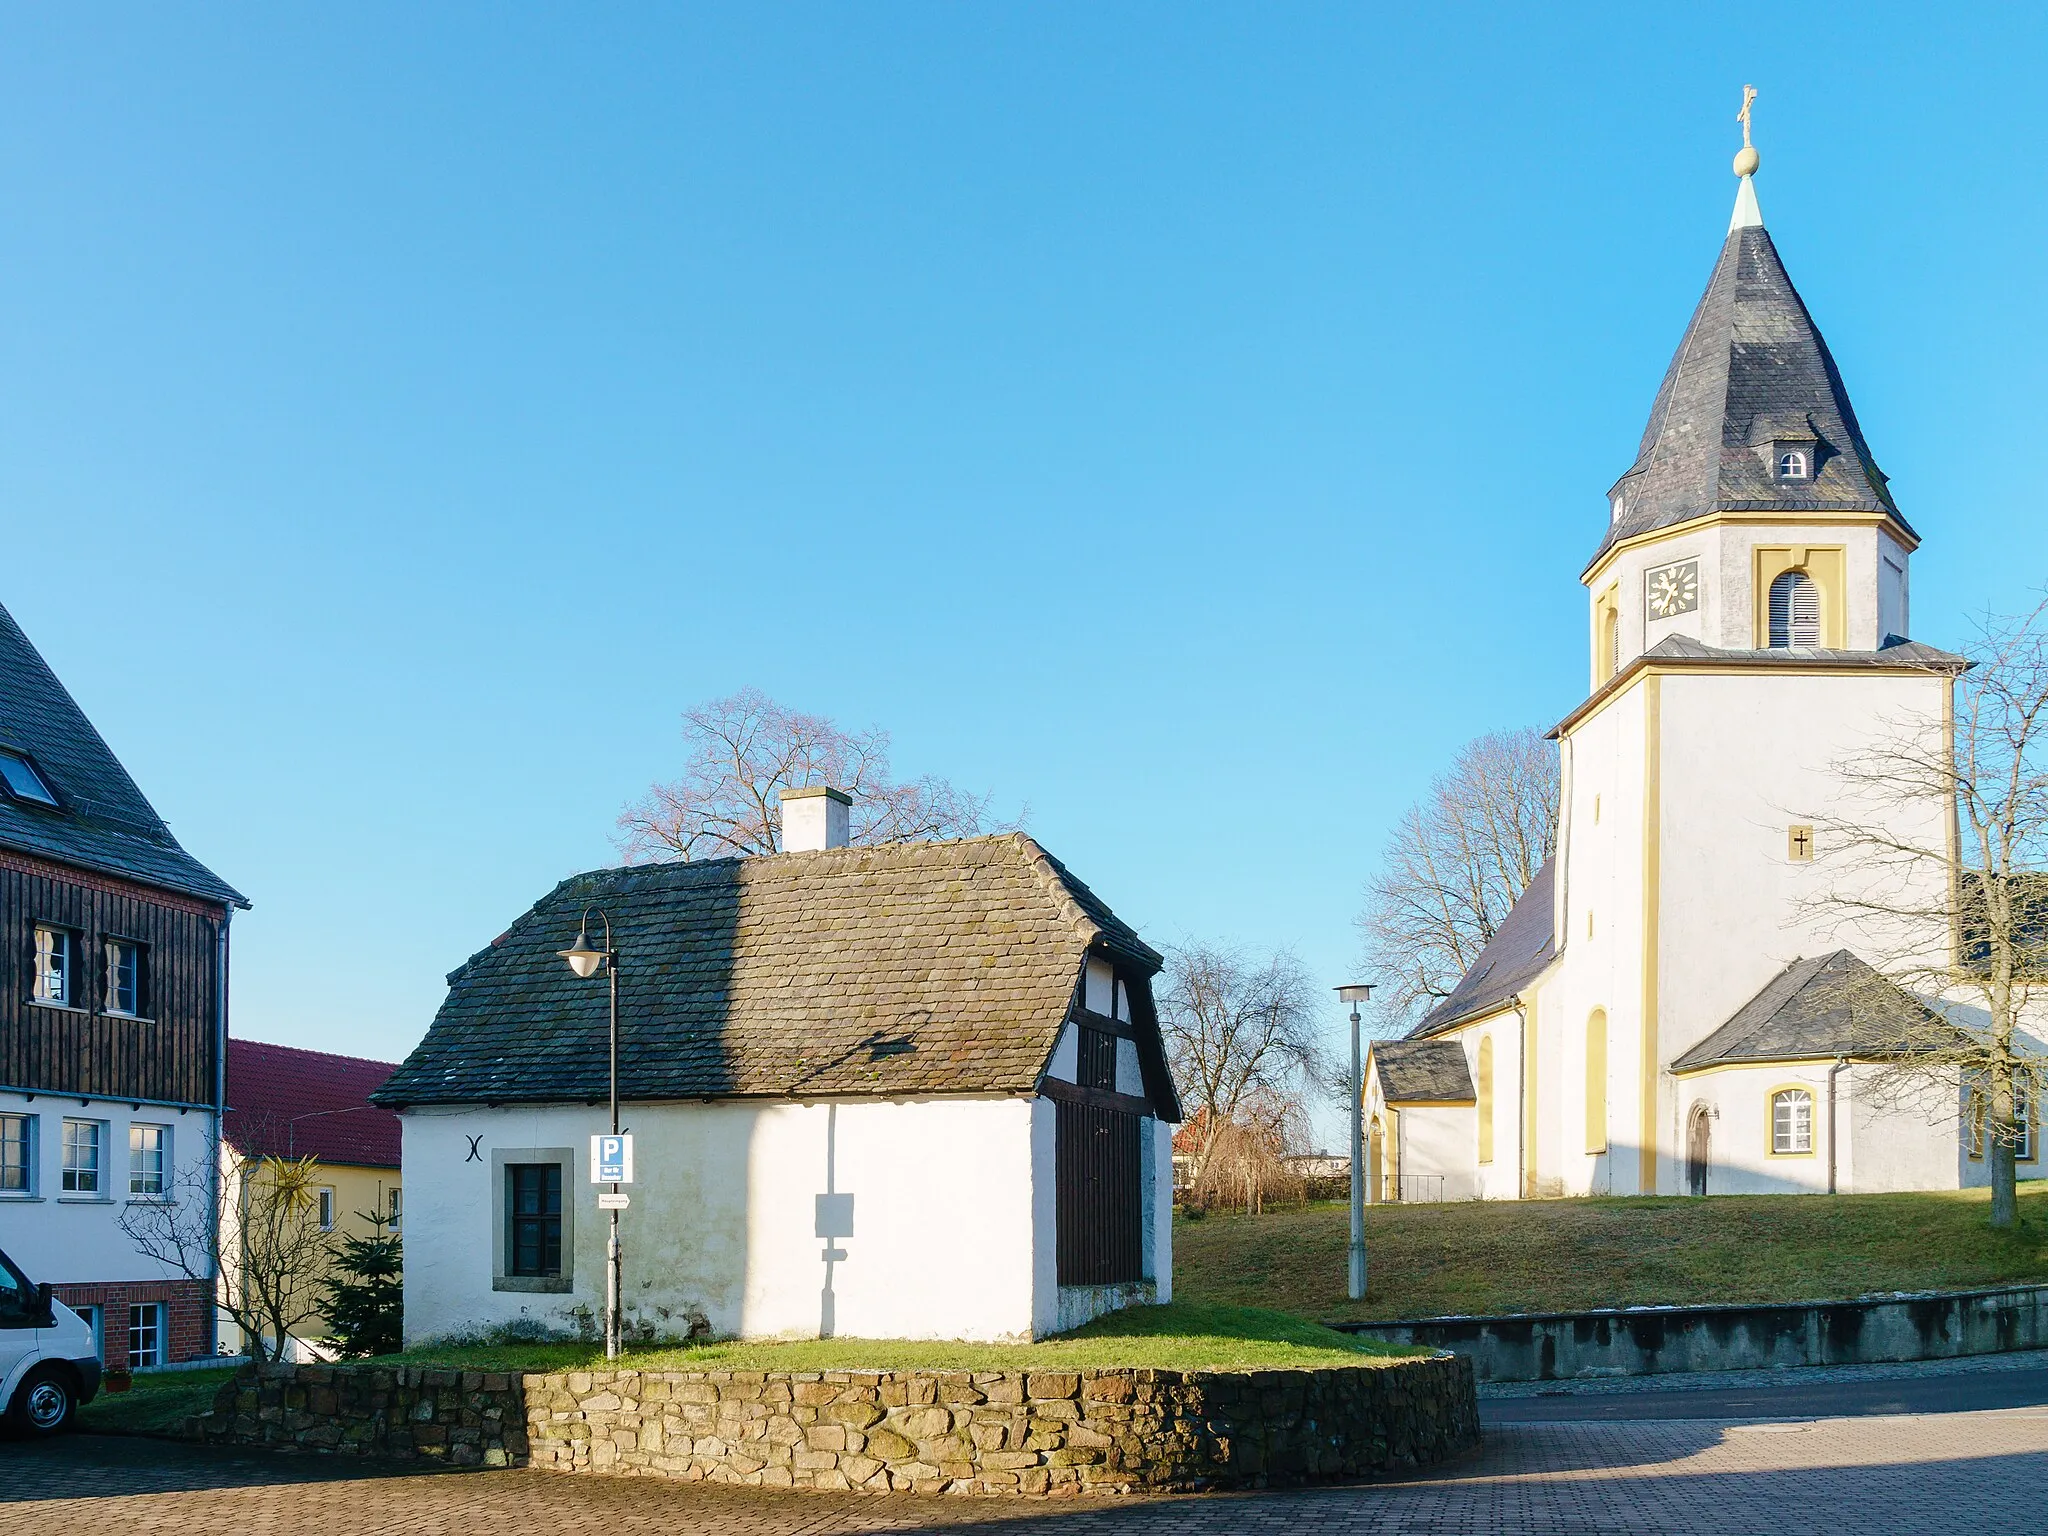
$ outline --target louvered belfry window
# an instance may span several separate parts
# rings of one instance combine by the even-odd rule
[[[1821,644],[1820,595],[1818,584],[1804,570],[1788,570],[1773,580],[1769,596],[1770,648],[1817,647]]]

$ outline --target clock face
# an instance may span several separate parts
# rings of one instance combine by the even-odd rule
[[[1657,619],[1668,618],[1696,610],[1699,599],[1699,569],[1697,559],[1656,568],[1646,572],[1646,604],[1651,617]]]

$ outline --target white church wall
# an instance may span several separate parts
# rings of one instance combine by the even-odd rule
[[[1674,1190],[1686,1191],[1687,1139],[1695,1108],[1704,1106],[1710,1119],[1708,1194],[1824,1193],[1828,1187],[1826,1064],[1773,1063],[1713,1070],[1676,1079],[1672,1144],[1677,1152],[1678,1176]],[[1782,1153],[1773,1152],[1770,1096],[1775,1090],[1801,1088],[1811,1096],[1811,1140],[1807,1151]]]
[[[1640,677],[1602,709],[1577,725],[1563,743],[1569,798],[1558,913],[1559,965],[1539,994],[1539,1018],[1554,1025],[1552,1059],[1539,1062],[1539,1079],[1555,1085],[1556,1116],[1537,1172],[1564,1194],[1629,1193],[1637,1191],[1643,933],[1642,904],[1647,681]],[[1596,1011],[1606,1017],[1606,1148],[1587,1150],[1586,1030]]]
[[[628,1318],[668,1333],[682,1333],[695,1312],[719,1334],[997,1339],[1031,1333],[1037,1297],[1053,1273],[1050,1104],[1033,1124],[1040,1100],[933,1100],[903,1102],[635,1104],[625,1117],[636,1138],[636,1182],[622,1220]],[[605,1223],[587,1174],[588,1137],[605,1126],[601,1107],[577,1106],[413,1108],[403,1115],[407,1205],[406,1326],[411,1341],[523,1322],[558,1329],[603,1312]],[[555,1293],[494,1289],[494,1266],[500,1255],[501,1153],[567,1150],[564,1187],[567,1290]]]
[[[1476,1119],[1472,1105],[1437,1107],[1408,1106],[1399,1109],[1399,1169],[1403,1182],[1401,1194],[1404,1200],[1469,1200],[1477,1196]],[[1424,1176],[1426,1183],[1410,1176]]]
[[[1837,1088],[1848,1149],[1842,1163],[1839,1186],[1845,1192],[1953,1189],[1971,1184],[1970,1172],[1983,1166],[1969,1161],[1959,1121],[1960,1089],[1931,1090],[1906,1102],[1894,1102],[1898,1095],[1878,1092],[1878,1068],[1854,1063],[1839,1076]]]
[[[1903,546],[1888,535],[1879,534],[1876,545],[1879,577],[1877,628],[1880,644],[1888,634],[1911,639],[1909,595],[1909,557]]]
[[[1467,1068],[1477,1096],[1472,1113],[1473,1144],[1466,1162],[1454,1166],[1454,1172],[1470,1166],[1473,1197],[1485,1199],[1519,1198],[1521,1193],[1520,1149],[1521,1011],[1512,1009],[1461,1029],[1454,1035],[1465,1055]],[[1492,1044],[1491,1093],[1484,1091],[1481,1067],[1486,1045]],[[1490,1156],[1482,1161],[1482,1116],[1490,1116],[1493,1132]]]

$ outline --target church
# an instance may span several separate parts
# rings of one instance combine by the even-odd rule
[[[1467,973],[1405,1039],[1375,1043],[1365,1066],[1368,1188],[1379,1199],[1539,1198],[1566,1195],[1878,1191],[1956,1188],[1990,1181],[1962,1099],[1904,1109],[1876,1090],[1878,1040],[1898,1037],[1877,1014],[1924,1009],[1831,931],[1820,896],[1813,821],[1842,797],[1841,765],[1869,752],[1878,729],[1940,749],[1962,659],[1910,639],[1910,560],[1919,542],[1870,452],[1833,358],[1788,275],[1760,214],[1746,114],[1734,214],[1710,279],[1662,381],[1635,462],[1610,491],[1606,527],[1582,574],[1588,601],[1589,695],[1551,731],[1561,757],[1557,850]],[[1954,808],[1939,794],[1887,802],[1888,830],[1913,846],[1947,847]],[[2018,1174],[2038,1174],[2030,1126]],[[1946,945],[1946,931],[1906,942]]]

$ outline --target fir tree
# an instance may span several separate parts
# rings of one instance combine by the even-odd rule
[[[374,1235],[366,1239],[349,1233],[341,1237],[330,1278],[324,1281],[324,1307],[332,1333],[332,1340],[342,1358],[359,1358],[396,1352],[402,1348],[402,1239],[389,1231],[384,1217],[362,1212],[363,1219],[373,1225]]]

